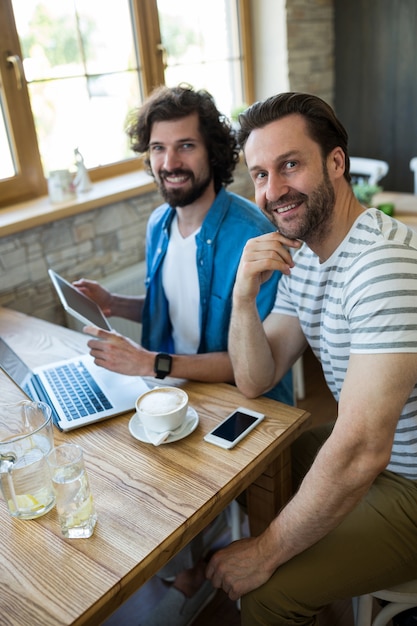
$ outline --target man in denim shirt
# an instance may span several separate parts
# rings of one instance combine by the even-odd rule
[[[222,187],[216,196],[195,238],[196,244],[196,264],[200,289],[199,300],[199,325],[201,330],[198,347],[196,353],[226,353],[228,331],[231,309],[231,295],[239,261],[244,244],[256,232],[271,232],[270,224],[263,219],[258,209],[245,199],[227,191]],[[148,224],[146,245],[147,255],[147,294],[142,316],[143,331],[142,344],[146,349],[175,353],[175,349],[168,301],[163,286],[163,264],[169,243],[171,223],[176,214],[175,209],[165,203],[152,213]],[[258,311],[263,320],[271,309],[279,276],[275,274],[258,296]],[[285,403],[292,404],[292,394],[291,381],[287,378],[274,389],[271,396]],[[219,376],[219,371],[211,373],[219,380],[231,380]],[[196,378],[196,372],[190,371],[186,378]],[[198,380],[207,380],[201,375]]]
[[[235,382],[227,347],[232,292],[242,251],[248,239],[273,231],[273,226],[251,202],[226,190],[239,157],[235,136],[229,124],[217,109],[209,93],[182,86],[174,88],[158,88],[139,110],[128,131],[134,151],[145,155],[145,161],[166,202],[152,213],[147,226],[146,249],[147,276],[145,296],[129,297],[112,294],[96,283],[82,279],[73,284],[100,305],[106,315],[114,315],[143,322],[142,346],[118,334],[88,327],[88,332],[99,338],[88,342],[96,364],[126,374],[158,377],[162,380],[165,376],[210,382]],[[166,578],[175,578],[172,587],[144,624],[148,626],[188,624],[212,596],[213,590],[209,582],[204,582],[204,563],[200,560],[209,540],[201,533],[158,574]],[[259,314],[263,321],[273,307],[280,273],[276,272],[261,288],[257,302]],[[268,395],[289,404],[293,401],[291,372]]]

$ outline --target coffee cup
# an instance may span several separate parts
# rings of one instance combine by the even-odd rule
[[[53,203],[58,203],[70,201],[76,198],[76,193],[73,181],[73,174],[68,170],[54,170],[49,173],[48,184],[48,190],[50,201]]]
[[[151,431],[157,433],[162,433],[175,430],[183,424],[187,413],[188,405],[188,394],[183,390],[176,387],[157,387],[140,395],[136,401],[136,412],[146,431]]]

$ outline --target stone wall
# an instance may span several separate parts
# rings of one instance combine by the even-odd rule
[[[289,82],[291,91],[303,91],[317,95],[333,106],[334,100],[334,0],[287,0],[286,8],[287,12],[287,34]]]
[[[60,220],[7,237],[0,238],[0,306],[8,307],[34,316],[61,324],[65,324],[64,314],[51,285],[47,272],[50,266],[70,281],[82,276],[97,280],[143,260],[145,255],[145,236],[146,224],[151,211],[162,202],[159,192],[155,191],[129,200],[110,205],[65,219]],[[253,197],[253,186],[244,164],[240,163],[235,172],[235,180],[229,189],[246,197]]]

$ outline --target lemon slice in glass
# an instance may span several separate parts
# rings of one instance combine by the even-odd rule
[[[86,501],[83,504],[72,516],[72,523],[75,527],[81,525],[87,521],[94,512],[94,507],[92,495],[90,494]]]
[[[31,495],[27,494],[21,495],[16,495],[16,503],[19,511],[23,510],[28,511],[37,511],[45,505],[39,502],[36,498]],[[9,500],[8,504],[11,511],[15,511],[15,504],[13,500]]]

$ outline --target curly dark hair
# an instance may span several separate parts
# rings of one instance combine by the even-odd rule
[[[240,127],[238,133],[239,145],[243,148],[251,132],[257,128],[261,128],[269,123],[294,113],[302,115],[305,119],[310,136],[320,147],[323,157],[327,156],[335,147],[341,147],[345,155],[345,169],[344,176],[347,181],[351,182],[350,167],[350,161],[348,151],[348,136],[344,127],[328,104],[319,97],[305,93],[288,92],[279,94],[268,98],[262,102],[256,102],[239,116]]]
[[[213,98],[206,90],[195,91],[191,86],[182,84],[173,88],[163,86],[155,89],[142,106],[131,114],[126,132],[130,138],[130,144],[133,151],[146,155],[144,160],[150,174],[153,175],[150,167],[149,150],[150,137],[153,124],[158,121],[168,121],[183,118],[197,111],[199,118],[199,129],[203,137],[208,153],[213,175],[214,185],[216,194],[224,184],[224,187],[233,181],[232,173],[239,159],[239,151],[235,134],[227,117],[218,111]]]

